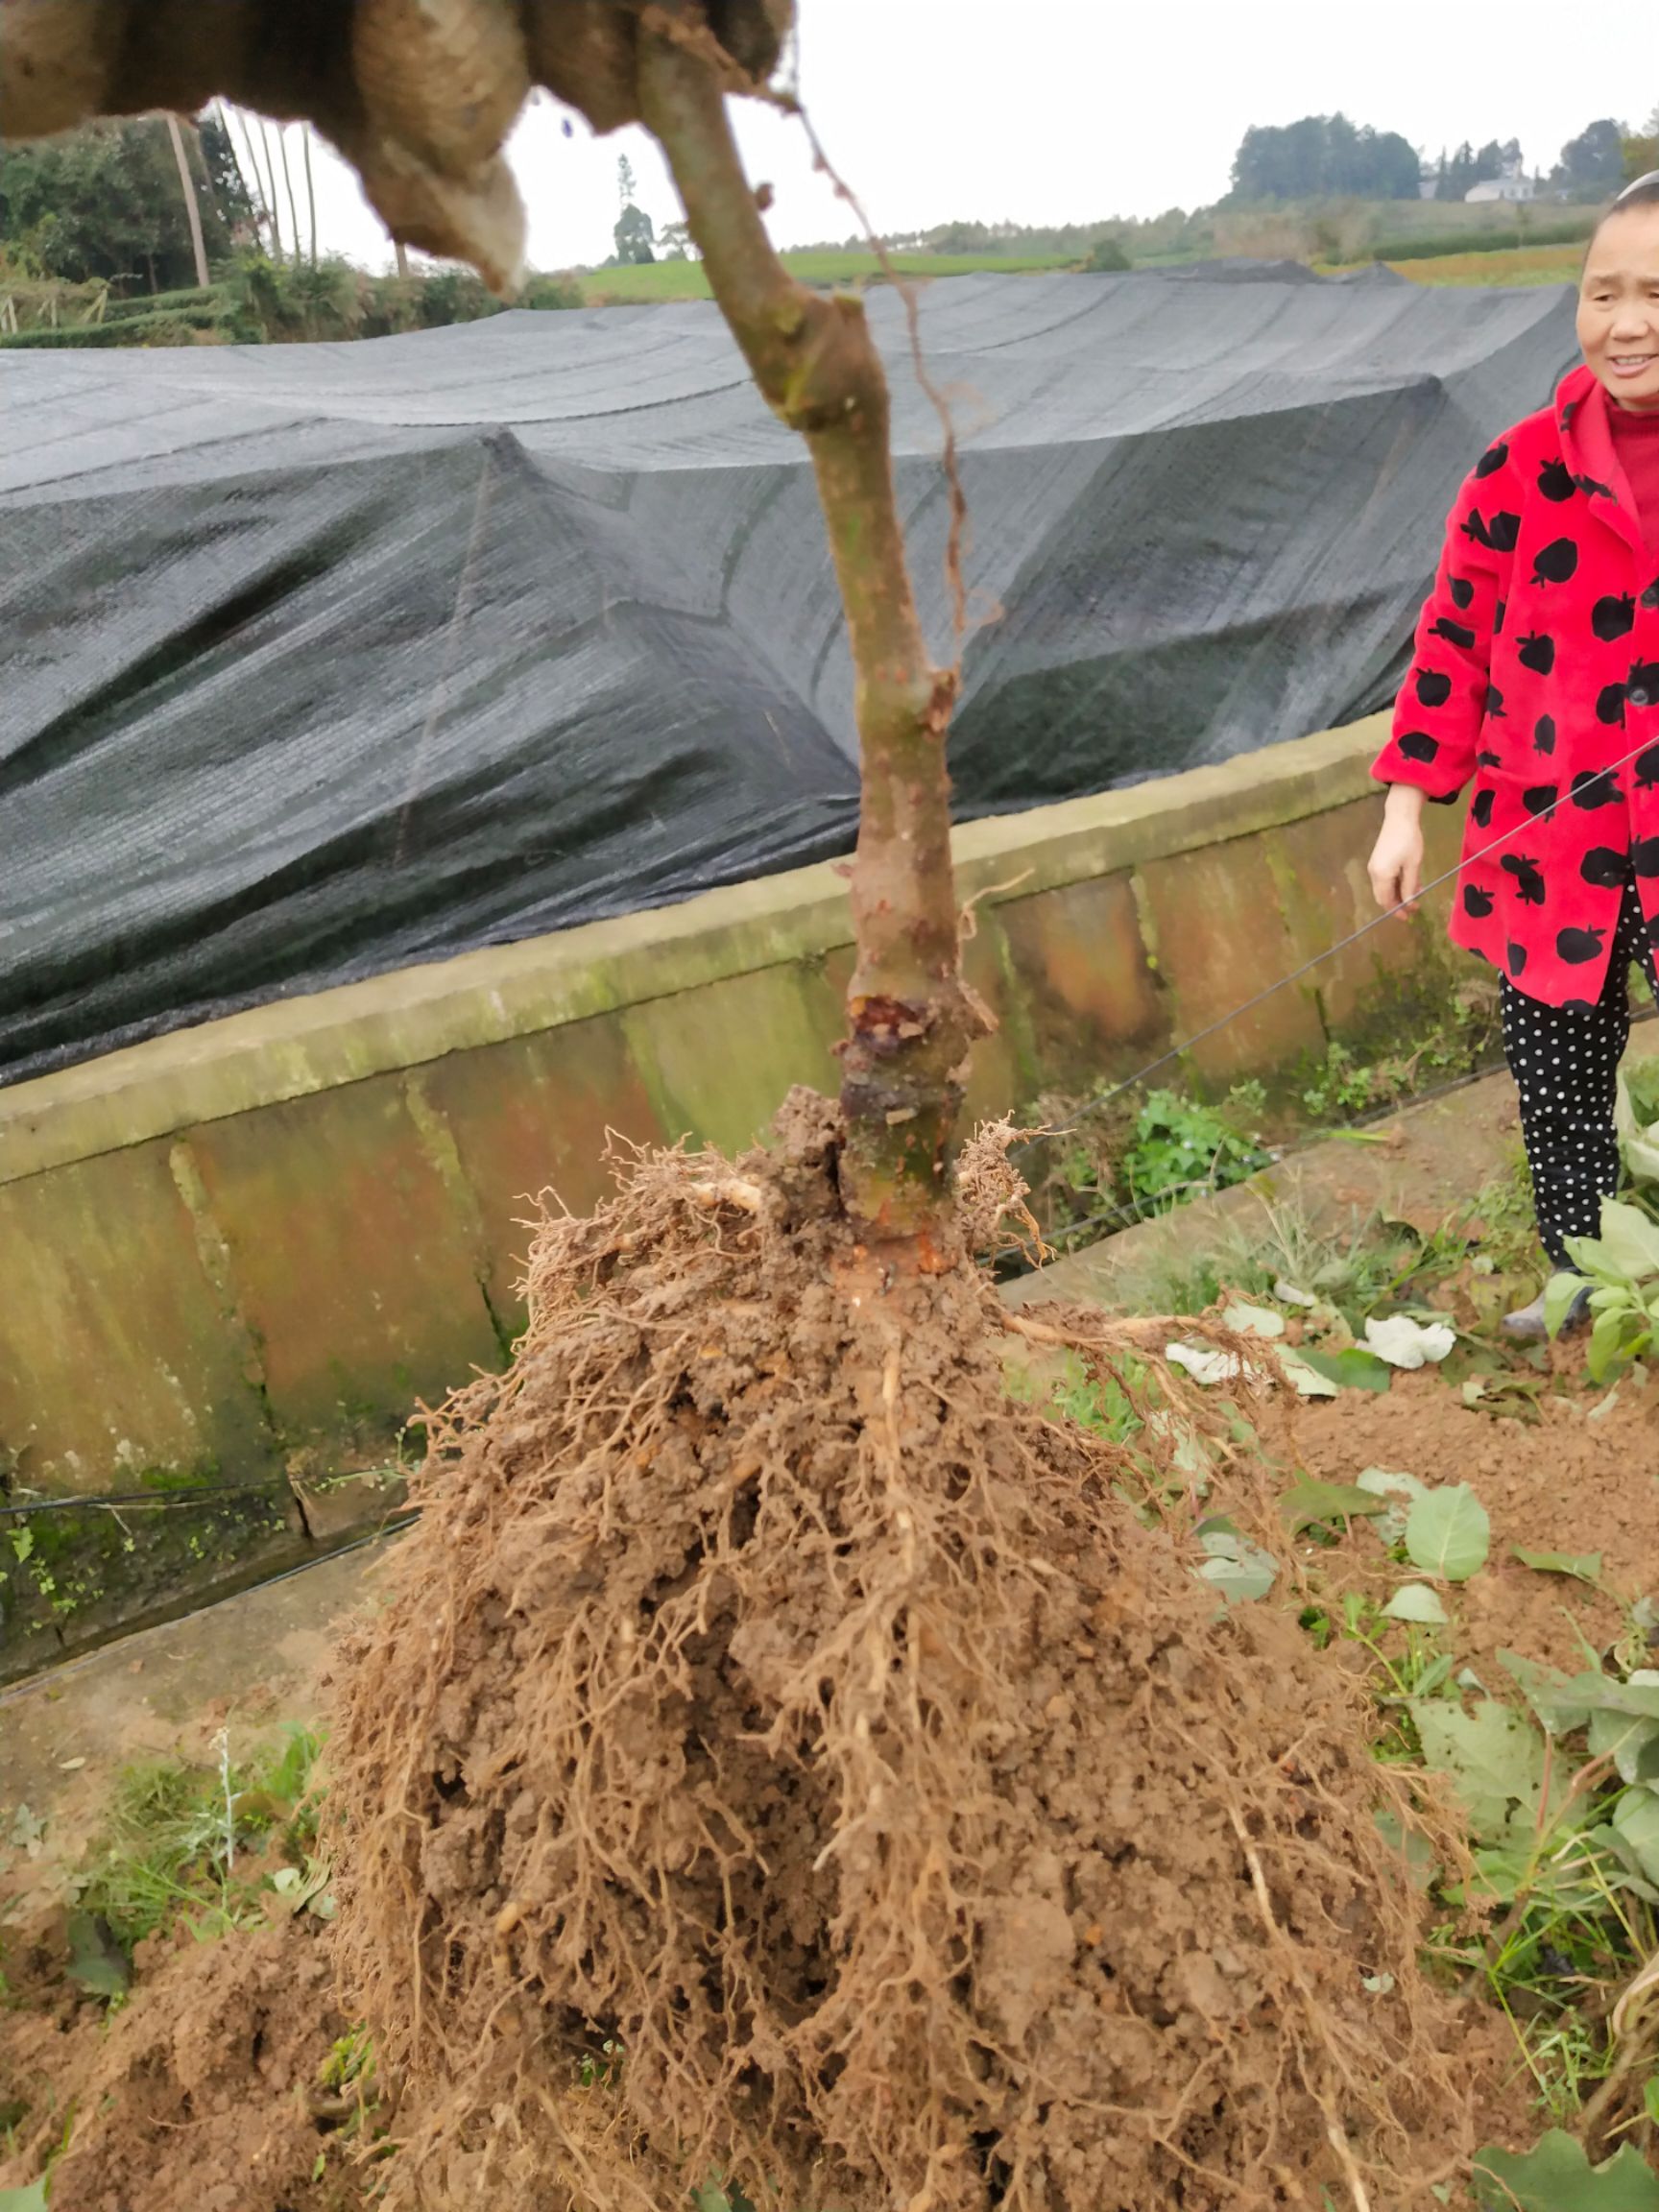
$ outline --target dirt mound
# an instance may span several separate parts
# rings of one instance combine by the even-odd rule
[[[643,1157],[593,1219],[548,1221],[530,1262],[531,1321],[513,1368],[452,1403],[419,1484],[425,1513],[389,1568],[388,1604],[349,1645],[331,1753],[348,1991],[406,2083],[389,2204],[521,2200],[591,2212],[658,2212],[720,2169],[757,2201],[873,2212],[1118,2212],[1421,2202],[1467,2143],[1468,2080],[1435,2056],[1455,2042],[1415,1965],[1416,1912],[1372,1818],[1382,1782],[1344,1688],[1290,1623],[1262,1606],[1217,1613],[1163,1531],[1137,1516],[1145,1472],[1121,1450],[1005,1399],[995,1301],[971,1264],[903,1281],[854,1243],[835,1200],[832,1110],[798,1093],[780,1122],[781,1148],[729,1169],[709,1155]],[[986,1231],[1012,1180],[982,1153],[967,1179]]]
[[[29,2008],[0,2013],[0,2075],[9,2095],[31,2101],[16,2156],[0,2162],[0,2186],[26,2183],[63,2139],[67,2114],[75,2115],[69,2150],[51,2168],[51,2212],[337,2212],[359,2203],[360,2175],[326,2153],[316,2092],[321,2069],[345,2023],[336,2013],[325,1946],[297,1921],[279,1927],[200,1941],[183,1933],[170,1946],[141,1945],[133,1998],[106,2023],[104,2007],[79,2002],[58,1983],[56,2004],[47,2008],[51,1984],[44,1975],[34,1977]]]

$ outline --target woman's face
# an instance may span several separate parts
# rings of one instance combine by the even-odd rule
[[[1616,402],[1635,411],[1659,412],[1659,205],[1646,204],[1605,218],[1593,241],[1581,282],[1577,317],[1577,335],[1586,362]]]

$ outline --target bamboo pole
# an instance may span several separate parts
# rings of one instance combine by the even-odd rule
[[[293,260],[298,265],[301,258],[301,236],[286,132],[287,124],[278,124],[276,133],[281,161],[282,174],[290,211]]]
[[[280,263],[284,256],[276,200],[275,164],[272,158],[269,129],[263,116],[255,116],[259,131],[259,141],[265,157],[267,184],[267,205],[272,236],[273,258]],[[296,239],[296,258],[298,252],[298,243]]]
[[[169,109],[165,117],[184,199],[195,265],[197,285],[204,290],[209,285],[209,277],[199,204],[195,182],[190,173],[182,135],[177,114]]]
[[[267,204],[256,154],[246,115],[239,108],[227,110],[225,104],[221,102],[221,115],[233,114],[239,127],[247,156],[248,168],[244,178],[246,183],[248,174],[252,177],[252,196],[257,215],[274,233],[275,226]]]
[[[314,269],[318,264],[318,251],[317,211],[309,127],[301,123],[301,129],[304,164],[304,175],[308,201],[310,238],[310,262]]]

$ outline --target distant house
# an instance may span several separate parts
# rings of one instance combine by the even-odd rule
[[[1499,178],[1478,182],[1466,192],[1465,199],[1467,203],[1529,202],[1536,198],[1538,187],[1537,180],[1527,177],[1522,160],[1506,161]]]

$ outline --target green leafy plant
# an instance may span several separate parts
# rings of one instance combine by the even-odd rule
[[[1633,2147],[1625,2145],[1606,2162],[1593,2167],[1581,2144],[1560,2129],[1551,2129],[1529,2153],[1519,2154],[1489,2145],[1476,2155],[1473,2177],[1476,2200],[1484,2212],[1659,2212],[1659,2177]]]
[[[1199,1192],[1210,1193],[1242,1181],[1272,1162],[1256,1136],[1238,1118],[1240,1108],[1254,1102],[1249,1094],[1234,1093],[1231,1113],[1199,1103],[1170,1089],[1150,1092],[1136,1120],[1133,1139],[1123,1161],[1122,1174],[1131,1199],[1145,1212],[1161,1212]]]
[[[1636,1205],[1606,1197],[1602,1203],[1600,1236],[1566,1238],[1567,1252],[1579,1275],[1592,1285],[1589,1305],[1594,1320],[1584,1356],[1590,1379],[1599,1382],[1652,1351],[1659,1323],[1659,1224]],[[1546,1290],[1546,1319],[1551,1335],[1558,1334],[1582,1285],[1572,1273],[1555,1276]]]
[[[106,1827],[78,1884],[80,1912],[124,1953],[180,1913],[199,1935],[217,1935],[259,1919],[274,1884],[270,1872],[254,1864],[250,1854],[268,1844],[304,1875],[311,1871],[306,1854],[315,1838],[319,1796],[312,1784],[320,1739],[309,1729],[293,1728],[276,1746],[242,1765],[230,1765],[228,1742],[219,1764],[204,1768],[174,1761],[151,1762],[127,1768],[116,1780]]]

